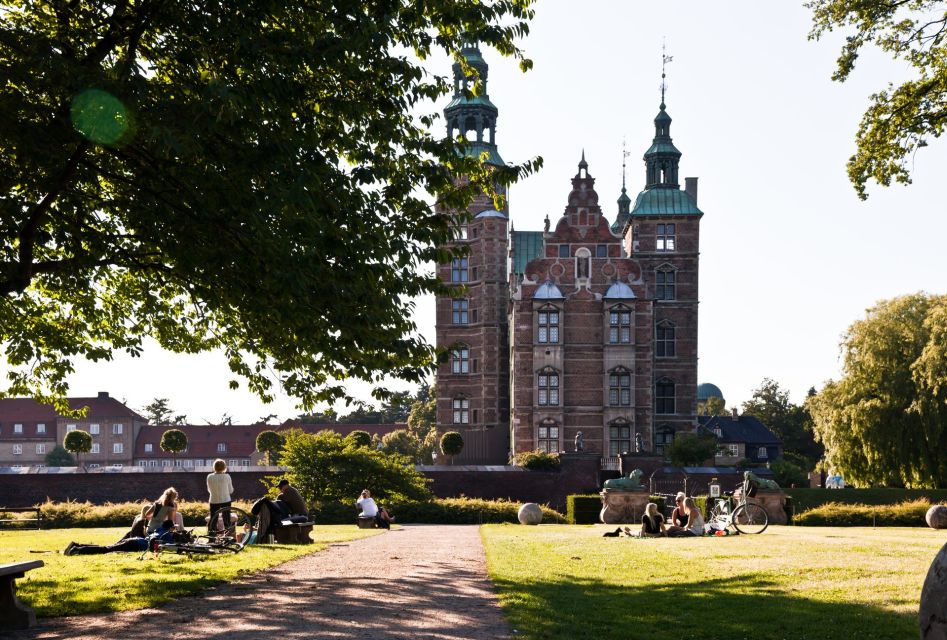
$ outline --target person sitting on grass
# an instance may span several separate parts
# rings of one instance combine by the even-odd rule
[[[176,511],[176,501],[178,497],[178,493],[173,487],[169,487],[163,493],[156,503],[149,508],[145,515],[149,520],[147,531],[149,535],[154,534],[158,529],[173,530]]]
[[[687,518],[684,512],[683,504],[686,497],[685,492],[678,492],[675,497],[675,507],[671,515],[671,520],[670,524],[680,528],[684,528],[686,524]]]
[[[134,518],[131,528],[124,534],[120,540],[120,542],[130,538],[144,538],[146,535],[146,530],[148,522],[146,515],[151,507],[148,503],[142,506],[140,514]]]
[[[685,526],[681,527],[673,525],[666,529],[668,537],[681,537],[702,536],[704,532],[704,522],[703,517],[693,498],[687,497],[683,502],[684,513],[687,517],[687,521]]]
[[[372,497],[369,489],[364,489],[360,497],[356,502],[357,507],[360,509],[359,518],[374,518],[377,527],[386,529],[390,529],[390,524],[394,521],[394,517],[390,516],[384,507],[378,506]]]
[[[641,528],[639,533],[640,537],[658,537],[666,535],[666,531],[664,521],[664,517],[657,510],[657,504],[652,502],[647,505],[645,512],[642,518]]]

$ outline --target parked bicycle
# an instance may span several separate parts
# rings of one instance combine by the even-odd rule
[[[740,496],[735,505],[733,496],[736,491],[725,493],[723,498],[717,498],[711,511],[708,523],[718,530],[723,530],[732,526],[737,532],[745,534],[761,534],[768,526],[768,515],[765,509],[755,502],[749,502],[747,499],[756,495],[756,487],[748,475],[738,487]]]

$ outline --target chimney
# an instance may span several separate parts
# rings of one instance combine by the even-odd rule
[[[696,177],[685,177],[685,191],[692,199],[696,206],[697,200],[698,184],[697,186],[698,178]]]
[[[738,410],[736,407],[732,407],[734,408],[731,408],[732,415],[732,419],[736,421],[737,420],[739,419]]]
[[[101,399],[107,399],[111,396],[109,396],[109,392],[105,391],[101,391],[99,392],[98,393],[98,398]]]

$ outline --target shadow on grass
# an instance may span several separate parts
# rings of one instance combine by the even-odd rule
[[[499,580],[496,585],[503,602],[503,610],[517,637],[550,640],[627,640],[631,639],[672,640],[715,638],[730,640],[850,640],[856,638],[871,638],[875,640],[900,640],[917,637],[917,616],[891,612],[870,605],[813,600],[803,591],[790,591],[756,575],[739,575],[724,579],[706,580],[632,588],[602,581],[564,577],[560,580],[522,583]]]

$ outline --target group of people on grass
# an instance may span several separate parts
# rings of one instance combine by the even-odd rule
[[[605,534],[610,537],[617,537],[623,535],[634,537],[691,537],[704,535],[705,524],[703,516],[694,499],[686,496],[682,491],[675,495],[675,506],[670,518],[670,523],[666,523],[664,516],[659,513],[655,503],[649,503],[643,515],[640,530],[636,531],[627,526]]]

